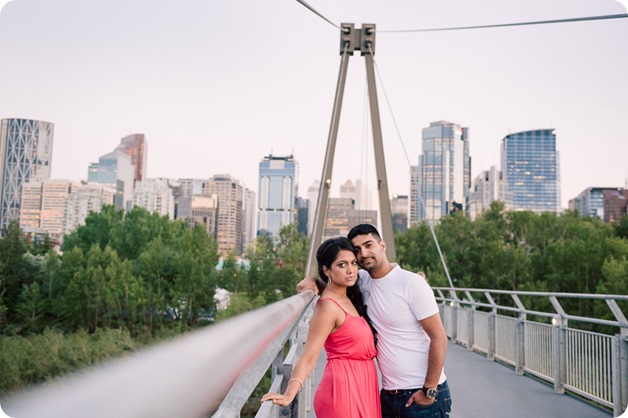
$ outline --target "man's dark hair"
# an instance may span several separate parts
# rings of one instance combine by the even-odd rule
[[[377,229],[373,225],[369,224],[360,224],[353,227],[349,232],[347,236],[348,239],[351,240],[359,235],[366,235],[371,234],[378,242],[382,239]]]

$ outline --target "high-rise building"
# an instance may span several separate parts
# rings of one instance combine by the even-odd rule
[[[501,152],[501,168],[503,179],[502,186],[505,205],[507,210],[529,210],[535,212],[560,212],[560,181],[559,154],[556,148],[556,136],[553,129],[540,129],[510,134],[503,138]]]
[[[358,205],[358,190],[351,180],[346,180],[344,184],[340,185],[340,193],[339,197],[353,200],[354,207]]]
[[[352,227],[358,224],[365,223],[369,223],[377,226],[377,219],[378,213],[374,210],[359,210],[355,209],[355,200],[349,197],[343,197],[339,198],[329,198],[327,214],[325,221],[322,240],[334,237],[342,236],[346,236]]]
[[[180,186],[179,197],[187,197],[195,195],[202,195],[203,186],[208,179],[200,179],[186,178],[184,179],[179,179],[178,181]]]
[[[90,164],[88,171],[88,183],[95,183],[105,185],[114,188],[116,192],[114,203],[117,209],[129,209],[133,199],[134,177],[135,170],[133,166],[131,156],[124,152],[119,150],[114,151],[99,158],[99,162]]]
[[[121,139],[121,143],[117,146],[116,150],[122,151],[131,157],[131,162],[134,168],[134,181],[137,182],[146,179],[147,159],[148,144],[146,142],[144,134],[132,134]]]
[[[582,217],[596,217],[605,220],[604,211],[604,190],[617,191],[622,189],[617,187],[613,188],[589,187],[583,191],[573,199],[569,200],[569,209],[577,211]]]
[[[419,195],[419,182],[418,173],[419,173],[417,164],[410,166],[410,192],[409,215],[409,225],[412,226],[416,225],[419,221],[419,214],[418,209],[421,204],[421,199]]]
[[[390,202],[391,207],[393,234],[404,232],[408,229],[408,222],[409,200],[407,195],[402,195],[394,194]]]
[[[310,204],[309,200],[301,198],[302,197],[297,197],[297,231],[301,234],[307,236],[309,233],[308,227],[309,215],[309,204]]]
[[[30,182],[23,185],[22,205],[20,217],[20,225],[22,226],[41,229],[50,235],[55,241],[60,242],[66,232],[68,198],[80,185],[72,181],[60,179],[48,179],[41,182]]]
[[[620,189],[614,190],[603,190],[604,202],[604,222],[617,222],[624,216],[628,214],[628,189]]]
[[[0,228],[5,228],[13,220],[19,221],[19,217],[21,205],[22,187],[25,182],[40,182],[50,178],[54,128],[53,123],[26,119],[3,119],[0,123]]]
[[[297,212],[296,199],[298,192],[298,164],[292,155],[283,157],[268,155],[259,163],[259,200],[258,235],[267,235],[277,237],[282,226],[297,223]]]
[[[469,153],[469,146],[468,129],[447,121],[430,122],[430,126],[422,130],[422,153],[419,157],[418,172],[418,189],[423,201],[423,205],[418,205],[418,218],[422,220],[437,220],[459,208],[466,206],[466,200],[471,181],[470,175],[471,169],[471,159]]]
[[[316,213],[317,208],[319,191],[320,187],[320,181],[315,179],[308,189],[307,194],[307,200],[309,201],[308,208],[308,237],[313,233],[314,224],[314,220]]]
[[[467,211],[471,219],[474,220],[482,213],[490,208],[491,203],[497,200],[501,200],[500,194],[501,188],[501,173],[494,165],[489,170],[485,170],[473,180],[468,196],[468,204]]]
[[[217,240],[219,251],[223,257],[232,251],[239,256],[243,253],[243,237],[244,213],[243,209],[244,193],[244,189],[240,182],[227,174],[219,174],[214,176],[205,183],[202,193],[205,196],[218,195],[218,203]]]
[[[243,233],[244,234],[243,241],[243,250],[247,251],[249,246],[253,240],[255,240],[257,234],[256,231],[257,231],[255,223],[257,215],[257,209],[256,193],[250,189],[246,188],[244,192],[244,204],[243,202],[244,213],[243,220],[244,218]]]
[[[177,219],[186,220],[191,227],[202,225],[204,228],[208,237],[216,238],[218,207],[218,196],[215,194],[210,196],[193,195],[180,197],[179,200]]]
[[[356,210],[370,210],[373,208],[373,204],[372,200],[373,198],[373,194],[367,186],[362,180],[358,179],[356,181],[356,186],[358,193],[358,197],[356,203]]]
[[[105,185],[82,182],[80,187],[74,187],[68,197],[66,215],[66,234],[71,232],[77,227],[85,224],[85,220],[90,212],[99,213],[104,205],[113,205],[116,193],[115,189]]]
[[[175,218],[175,194],[174,189],[178,187],[178,183],[173,180],[162,178],[157,178],[153,179],[145,179],[137,183],[133,193],[133,206],[143,207],[151,213],[157,213],[161,216],[168,216],[170,220]]]

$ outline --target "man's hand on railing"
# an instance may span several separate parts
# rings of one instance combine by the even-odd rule
[[[312,276],[306,276],[302,281],[297,284],[296,288],[298,293],[301,293],[308,290],[313,290],[316,295],[319,293],[316,284],[316,277]]]

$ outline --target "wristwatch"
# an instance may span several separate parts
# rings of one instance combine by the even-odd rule
[[[435,388],[428,388],[424,387],[421,389],[422,391],[428,399],[435,399],[438,393],[437,389]]]

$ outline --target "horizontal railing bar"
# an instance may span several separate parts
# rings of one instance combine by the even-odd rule
[[[569,320],[576,321],[592,323],[600,325],[608,325],[613,326],[624,327],[628,326],[628,324],[623,324],[617,321],[608,320],[578,316],[566,314],[564,318]]]
[[[601,325],[605,325],[623,328],[627,328],[628,324],[621,321],[584,317],[565,313],[533,311],[516,307],[500,305],[492,303],[479,302],[474,300],[456,299],[452,297],[436,296],[436,301],[444,303],[456,303],[473,307],[480,307],[498,310],[520,313],[537,316],[551,318],[558,316],[568,320],[577,321]],[[456,288],[455,291],[471,292],[487,294],[496,294],[521,295],[552,298],[580,298],[596,300],[628,300],[628,295],[606,295],[567,293],[545,292],[516,291],[466,288]],[[439,287],[432,288],[437,291],[439,295],[443,295],[443,291],[452,289]]]
[[[516,291],[504,290],[486,289],[464,288],[454,288],[455,291],[466,291],[479,293],[480,292],[488,292],[492,294],[506,294],[510,295],[512,294],[528,296],[539,296],[548,297],[550,296],[568,298],[576,298],[595,299],[604,300],[608,299],[621,300],[628,300],[628,295],[597,294],[573,293],[547,292],[525,291]],[[450,291],[453,289],[446,287],[433,287],[434,290]]]
[[[54,381],[23,393],[10,395],[1,406],[9,416],[34,418],[62,417],[67,418],[108,418],[113,417],[196,418],[214,413],[240,373],[256,361],[258,357],[268,344],[297,318],[314,296],[313,292],[307,291],[257,310],[246,313],[226,321],[195,331],[171,341],[62,379]]]
[[[260,408],[254,418],[269,418],[279,415],[273,410],[280,407],[270,402],[262,402]],[[284,377],[283,375],[277,375],[273,380],[269,391],[277,393],[281,392],[281,387]]]
[[[299,316],[274,339],[251,367],[243,371],[231,388],[229,392],[221,403],[219,408],[212,416],[212,418],[235,418],[240,416],[240,411],[247,401],[265,374],[271,366],[273,362],[282,351],[288,339],[297,326],[303,314],[307,309],[304,309]],[[291,356],[296,358],[296,346],[294,344],[290,349]],[[284,364],[292,364],[297,360],[285,358]]]

